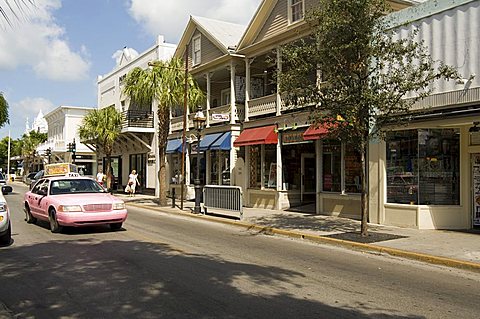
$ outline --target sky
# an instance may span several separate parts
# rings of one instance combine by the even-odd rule
[[[199,16],[241,24],[248,25],[261,0],[32,0],[35,5],[16,7],[16,17],[8,9],[7,0],[0,0],[0,5],[6,13],[10,24],[0,14],[0,89],[9,104],[10,123],[0,129],[0,140],[9,134],[14,139],[20,138],[25,131],[27,119],[30,126],[40,110],[44,115],[62,105],[70,106],[97,107],[97,88],[96,83],[98,76],[107,74],[115,68],[119,51],[125,47],[131,48],[140,54],[155,45],[157,35],[163,35],[168,43],[178,43],[188,22],[190,15]]]

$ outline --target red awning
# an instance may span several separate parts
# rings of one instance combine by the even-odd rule
[[[276,126],[272,125],[270,126],[261,127],[255,128],[251,128],[243,130],[239,136],[234,142],[234,146],[237,147],[250,145],[269,144],[277,144],[278,140],[277,132],[276,134],[275,130]]]
[[[329,129],[332,124],[328,123],[322,123],[324,124],[320,124],[316,125],[314,124],[309,127],[305,132],[303,136],[304,140],[315,140],[320,139],[326,137],[329,133]]]

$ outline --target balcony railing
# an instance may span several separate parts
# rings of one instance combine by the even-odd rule
[[[128,110],[123,112],[122,113],[122,129],[138,128],[145,129],[154,129],[154,115],[152,111],[142,110]]]
[[[277,94],[272,94],[270,95],[265,96],[258,98],[252,99],[248,102],[249,110],[249,117],[253,117],[258,116],[269,114],[276,114]]]

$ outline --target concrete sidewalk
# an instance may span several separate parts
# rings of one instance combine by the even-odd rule
[[[360,221],[350,219],[299,212],[281,211],[262,209],[244,208],[242,220],[222,215],[209,214],[205,215],[192,214],[194,203],[190,201],[184,201],[184,209],[180,211],[180,201],[176,202],[176,208],[171,208],[170,202],[168,207],[159,207],[155,201],[155,197],[139,194],[135,197],[129,197],[123,194],[115,194],[128,204],[173,214],[180,214],[211,221],[243,227],[256,231],[304,239],[321,243],[337,245],[357,250],[378,252],[431,263],[472,270],[480,272],[480,231],[471,230],[461,231],[433,230],[420,230],[387,226],[374,224],[369,224],[369,236],[365,238],[360,236]]]

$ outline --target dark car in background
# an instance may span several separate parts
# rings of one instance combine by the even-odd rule
[[[9,185],[7,185],[6,180],[6,178],[4,174],[2,173],[0,173],[0,183],[2,194],[4,194],[4,195],[12,192],[13,190],[13,188]]]
[[[34,171],[36,172],[31,172],[25,176],[23,178],[23,182],[27,185],[29,186],[32,182],[35,176],[38,172]]]
[[[30,181],[29,188],[31,189],[36,182],[44,176],[44,170],[41,170],[39,171],[32,177]]]

